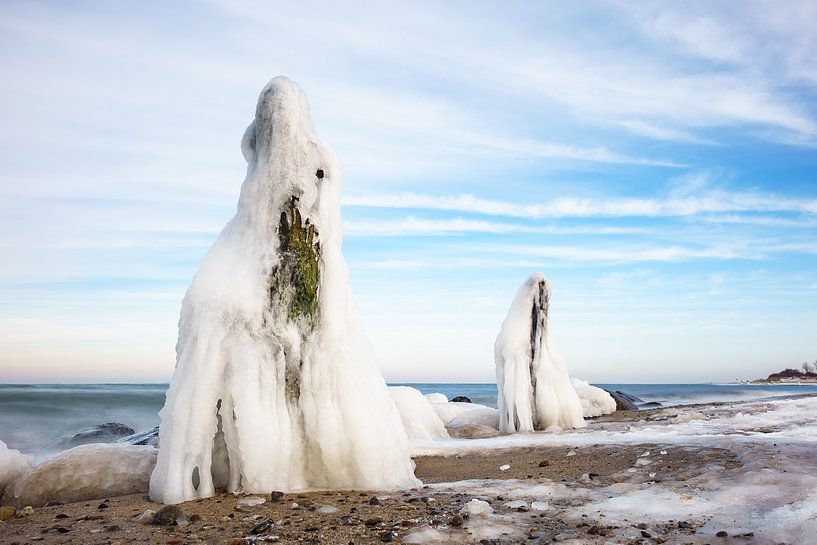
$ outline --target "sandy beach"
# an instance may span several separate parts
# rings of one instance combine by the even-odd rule
[[[296,543],[530,543],[782,543],[758,510],[761,491],[766,515],[798,501],[802,494],[811,494],[814,479],[801,476],[813,470],[813,456],[765,439],[786,432],[768,417],[778,410],[798,411],[815,403],[817,397],[803,396],[775,402],[712,404],[635,412],[620,412],[594,420],[587,430],[557,434],[529,433],[528,441],[562,441],[561,445],[506,446],[500,438],[469,441],[473,448],[460,448],[467,440],[441,442],[451,453],[415,456],[416,474],[425,486],[400,492],[346,491],[295,493],[250,506],[241,503],[249,497],[226,494],[178,505],[180,511],[169,513],[170,525],[156,525],[149,516],[139,523],[139,515],[162,508],[142,494],[33,509],[32,515],[8,520],[0,529],[0,543],[7,545],[36,542],[106,545],[117,543],[228,544],[267,542]],[[704,423],[713,436],[699,435],[698,440],[678,435]],[[745,414],[769,421],[768,426],[740,426]],[[466,515],[475,498],[492,512]],[[638,440],[644,433],[655,437],[652,442]],[[784,525],[781,512],[781,531],[800,531]],[[813,523],[813,512],[803,516]],[[732,432],[723,433],[729,421]]]

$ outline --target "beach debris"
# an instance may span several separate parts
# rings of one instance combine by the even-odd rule
[[[261,92],[253,120],[243,135],[241,148],[248,165],[236,213],[202,261],[182,303],[175,370],[161,415],[161,438],[157,463],[150,482],[150,499],[168,504],[210,496],[221,486],[231,492],[266,493],[274,489],[334,488],[384,490],[417,486],[405,433],[373,352],[363,334],[352,303],[342,245],[340,202],[341,171],[339,162],[318,135],[310,117],[307,97],[296,83],[282,76],[272,79]]]
[[[498,394],[499,430],[503,432],[518,432],[585,427],[582,404],[571,382],[567,369],[554,350],[548,323],[550,284],[542,273],[533,273],[519,288],[495,342],[495,357]]]
[[[240,498],[236,503],[236,509],[240,510],[244,508],[254,507],[260,505],[264,504],[267,500],[263,497],[257,496],[253,496],[249,497]]]
[[[466,503],[460,511],[461,514],[470,516],[477,515],[487,515],[495,512],[488,502],[475,498]]]
[[[317,509],[317,512],[323,514],[333,514],[338,512],[339,510],[338,508],[330,505],[323,505]]]
[[[530,506],[532,510],[537,511],[544,511],[548,509],[549,509],[549,503],[547,502],[537,501],[533,501]]]
[[[576,455],[576,451],[575,450],[571,450],[565,455],[568,457],[574,456]]]
[[[17,512],[15,507],[11,506],[4,506],[0,508],[0,521],[4,521],[9,520],[15,517]]]
[[[508,464],[504,464],[499,467],[500,472],[501,471],[506,471],[510,469],[512,467]]]

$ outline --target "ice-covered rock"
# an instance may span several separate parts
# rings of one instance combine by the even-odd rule
[[[614,400],[616,404],[616,410],[639,410],[637,403],[643,403],[643,400],[634,396],[630,395],[620,391],[606,391]]]
[[[16,479],[31,469],[32,463],[28,456],[24,455],[17,450],[9,449],[5,443],[0,440],[0,499],[2,499],[6,488],[9,485]]]
[[[446,424],[446,427],[457,427],[469,425],[479,425],[491,427],[498,429],[499,421],[499,417],[498,410],[494,408],[477,405],[473,410],[464,412],[453,418]]]
[[[459,511],[470,516],[483,516],[491,514],[494,510],[488,502],[477,498],[473,498],[463,506],[463,508]]]
[[[431,403],[448,403],[448,399],[446,395],[441,393],[430,393],[425,395],[426,399]]]
[[[72,435],[61,438],[54,446],[58,448],[69,448],[85,444],[94,443],[107,443],[116,441],[118,439],[134,434],[134,430],[130,426],[115,422],[101,424],[82,430]]]
[[[442,421],[432,407],[428,400],[419,390],[406,386],[388,387],[389,392],[399,411],[403,425],[409,439],[430,440],[447,439],[449,436]]]
[[[499,429],[505,432],[541,430],[560,428],[579,428],[585,426],[581,402],[570,380],[567,369],[556,353],[550,337],[548,319],[550,288],[549,283],[541,273],[534,273],[522,284],[517,293],[495,343],[495,358],[498,389]]]
[[[157,450],[153,447],[122,444],[89,444],[63,451],[53,458],[47,459],[14,481],[6,490],[4,502],[19,506],[27,505],[41,506],[50,501],[57,501],[63,503],[76,502],[147,491],[149,479],[156,461]]]
[[[464,424],[466,425],[454,426],[449,426],[446,428],[450,437],[454,438],[473,439],[489,438],[498,436],[500,433],[495,427],[477,424]]]
[[[451,420],[465,413],[478,409],[491,409],[491,408],[481,404],[457,402],[448,402],[446,403],[433,403],[431,404],[433,408],[445,425],[449,424]]]
[[[157,426],[148,430],[123,437],[114,442],[119,443],[124,443],[136,445],[150,445],[155,447],[159,447],[159,427]]]
[[[605,390],[591,385],[587,382],[576,378],[572,378],[571,382],[576,392],[580,399],[583,411],[583,416],[586,418],[596,417],[615,412],[617,404],[611,395]]]
[[[293,81],[281,77],[273,79],[260,94],[254,120],[243,135],[242,150],[248,166],[236,213],[205,256],[181,306],[176,368],[161,415],[159,459],[149,487],[152,500],[171,503],[212,495],[217,486],[244,493],[342,488],[391,489],[416,485],[406,434],[352,305],[346,264],[341,252],[340,165],[317,134],[311,120],[306,96]]]

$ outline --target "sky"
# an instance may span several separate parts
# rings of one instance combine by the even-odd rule
[[[168,381],[172,373],[181,299],[201,259],[234,211],[246,168],[239,144],[264,84],[279,73],[297,81],[308,94],[317,131],[341,158],[344,171],[344,244],[356,305],[388,382],[490,382],[494,380],[493,343],[518,286],[534,271],[543,271],[552,282],[551,317],[554,342],[573,375],[595,382],[688,382],[748,379],[817,359],[817,43],[817,4],[811,1],[642,3],[608,2],[242,2],[50,2],[3,0],[0,11],[0,382]]]

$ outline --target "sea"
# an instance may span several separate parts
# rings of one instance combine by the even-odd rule
[[[38,458],[51,454],[60,449],[55,445],[62,438],[102,423],[115,422],[124,424],[139,432],[152,428],[159,423],[158,412],[163,405],[168,384],[0,384],[0,438],[7,446]],[[636,396],[647,402],[658,402],[665,406],[722,401],[756,400],[796,394],[817,393],[817,384],[704,384],[595,384],[609,390],[617,390]],[[473,402],[495,407],[497,399],[496,384],[440,383],[412,383],[408,384],[392,384],[415,387],[423,393],[443,393],[450,399],[459,396],[466,396]]]

